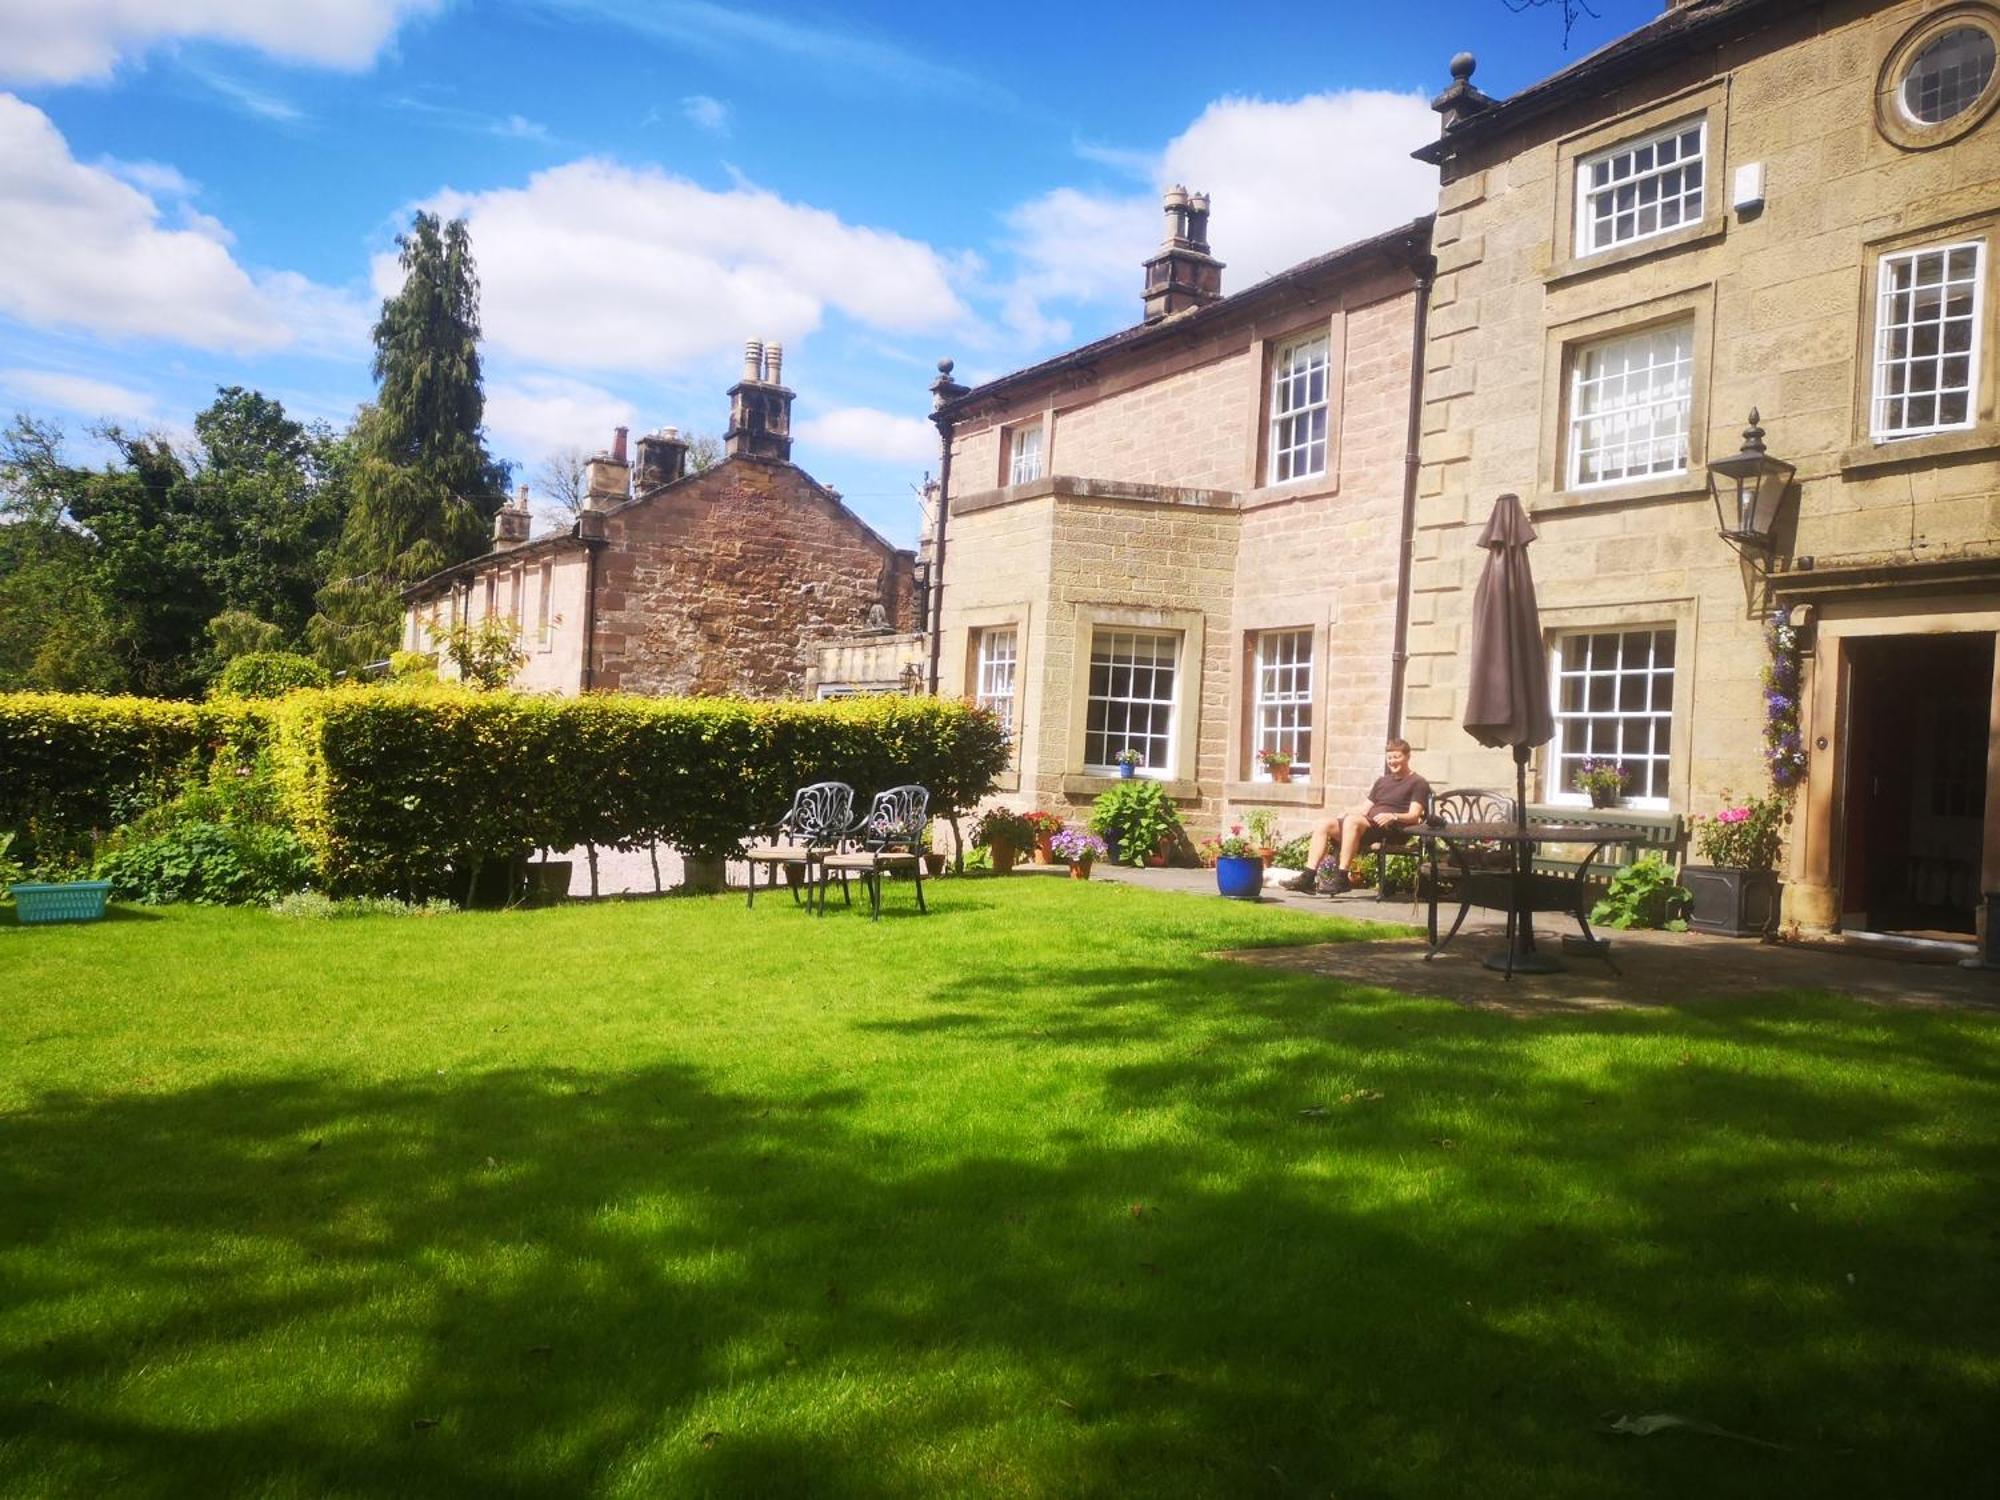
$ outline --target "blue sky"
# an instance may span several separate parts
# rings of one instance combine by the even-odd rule
[[[1559,4],[1515,15],[1502,0],[1405,6],[1326,3],[1247,10],[1180,3],[983,7],[646,0],[0,0],[0,407],[58,419],[78,438],[98,418],[180,434],[221,383],[256,386],[301,415],[341,422],[370,394],[368,327],[394,277],[393,236],[422,205],[469,217],[484,284],[489,437],[527,481],[552,450],[602,447],[613,424],[719,432],[744,338],[781,339],[797,400],[795,458],[900,543],[916,538],[914,484],[935,461],[925,389],[942,354],[977,381],[1136,321],[1140,262],[1159,236],[1158,188],[1176,180],[1214,196],[1212,239],[1230,289],[1429,209],[1434,178],[1406,155],[1436,131],[1425,104],[1461,47],[1479,55],[1478,84],[1504,96],[1653,17],[1660,0],[1595,0],[1564,48]]]

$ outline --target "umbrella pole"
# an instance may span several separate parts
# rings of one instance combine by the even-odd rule
[[[1567,966],[1557,957],[1539,952],[1535,947],[1532,926],[1532,903],[1528,897],[1532,870],[1532,848],[1527,839],[1526,766],[1531,753],[1530,747],[1516,744],[1513,748],[1516,771],[1517,831],[1521,837],[1515,845],[1514,896],[1509,925],[1508,946],[1502,953],[1490,955],[1482,962],[1485,967],[1501,970],[1509,980],[1514,973],[1540,974],[1566,971]]]

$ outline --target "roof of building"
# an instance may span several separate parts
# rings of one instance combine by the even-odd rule
[[[406,604],[426,597],[460,578],[475,576],[486,566],[503,559],[510,563],[531,557],[537,557],[586,545],[573,526],[567,530],[555,532],[511,547],[494,549],[439,570],[404,587],[399,596]]]
[[[1464,117],[1441,137],[1412,153],[1419,160],[1440,165],[1466,146],[1488,140],[1572,102],[1606,92],[1653,71],[1678,54],[1716,45],[1765,23],[1769,13],[1796,10],[1799,0],[1689,0],[1662,12],[1654,20],[1512,96]]]
[[[1388,231],[1309,259],[1212,303],[1155,322],[1141,323],[980,385],[938,407],[933,419],[950,419],[975,406],[1052,377],[1099,362],[1107,356],[1143,349],[1162,341],[1187,337],[1250,312],[1302,284],[1353,269],[1374,256],[1413,266],[1418,257],[1428,257],[1432,215],[1425,215]]]

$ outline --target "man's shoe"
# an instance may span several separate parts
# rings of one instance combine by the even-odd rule
[[[1350,891],[1352,887],[1350,878],[1346,871],[1336,870],[1319,877],[1317,888],[1320,895],[1333,896],[1344,894]]]
[[[1290,891],[1309,894],[1315,891],[1315,877],[1312,871],[1304,871],[1279,883],[1281,888]]]

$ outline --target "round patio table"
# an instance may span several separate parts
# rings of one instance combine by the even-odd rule
[[[1531,822],[1524,832],[1517,822],[1483,821],[1420,828],[1417,835],[1426,847],[1431,870],[1427,961],[1443,950],[1457,934],[1473,905],[1507,911],[1507,948],[1484,957],[1482,964],[1505,974],[1561,972],[1568,967],[1559,957],[1536,950],[1531,919],[1535,912],[1567,913],[1575,918],[1584,941],[1584,951],[1604,959],[1614,974],[1619,972],[1609,955],[1607,944],[1593,935],[1587,917],[1589,871],[1604,847],[1630,842],[1631,834],[1587,825]],[[1439,855],[1441,849],[1456,868],[1460,909],[1442,940],[1438,935]],[[1532,870],[1533,850],[1542,843],[1588,846],[1588,852],[1572,872],[1539,873]],[[1503,852],[1511,856],[1504,867],[1478,861],[1478,854]]]

